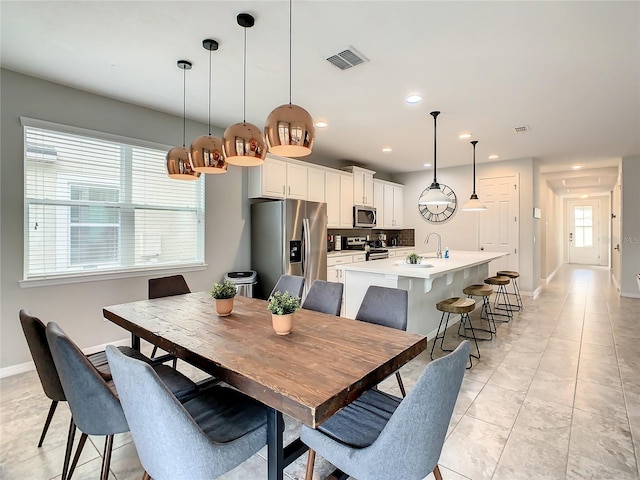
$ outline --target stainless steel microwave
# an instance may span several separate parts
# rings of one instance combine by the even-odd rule
[[[364,206],[359,206],[357,205],[353,207],[353,226],[360,228],[372,228],[376,227],[376,221],[377,217],[376,208],[372,207]]]

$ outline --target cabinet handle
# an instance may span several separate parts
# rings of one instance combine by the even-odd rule
[[[291,187],[289,186],[288,189],[288,193],[290,197],[291,194]]]

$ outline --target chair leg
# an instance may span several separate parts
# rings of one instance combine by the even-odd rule
[[[75,435],[75,431],[76,427],[72,417],[71,418],[68,435],[66,448],[62,474],[61,480],[67,480],[67,472],[69,467],[69,463],[73,446],[73,443]],[[69,475],[69,479],[72,477]]]
[[[158,348],[157,346],[154,346],[151,354],[151,359],[155,358]]]
[[[305,477],[305,480],[312,480],[315,460],[315,451],[309,448],[308,453],[308,458]]]
[[[109,474],[110,463],[112,451],[114,436],[113,434],[106,436],[104,451],[103,454],[103,460],[101,474],[101,480],[108,480]]]
[[[88,435],[82,432],[79,442],[73,461],[69,470],[69,473],[66,480],[70,480],[76,467],[83,449],[87,439]],[[61,478],[64,479],[64,476]]]
[[[44,427],[39,440],[38,447],[39,449],[42,445],[44,440],[52,419],[58,403],[58,401],[54,400],[53,400],[50,406],[50,407],[47,418],[45,422]]]
[[[149,474],[145,471],[144,472],[142,479],[143,480],[151,480],[151,478]]]
[[[433,472],[435,479],[436,480],[443,480],[443,478],[439,469],[439,467],[440,466],[436,465],[433,471]]]
[[[399,386],[403,398],[407,397],[406,396],[406,393],[401,376],[399,371],[395,371],[397,372],[395,373]]]

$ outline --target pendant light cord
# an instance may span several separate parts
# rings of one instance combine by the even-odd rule
[[[293,104],[292,103],[292,0],[289,0],[289,105]]]
[[[473,195],[476,195],[476,157],[475,153],[477,141],[472,141],[473,149]]]
[[[183,144],[183,148],[185,148],[186,126],[186,68],[183,68]]]
[[[440,112],[432,112],[432,114],[434,118],[434,176],[433,183],[437,185],[438,184],[437,179],[437,148],[436,150],[437,142],[437,117]]]
[[[209,50],[209,93],[208,102],[209,106],[208,117],[208,135],[211,136],[211,109],[212,87],[212,52],[213,51]]]
[[[247,29],[248,28],[244,27],[244,45],[243,56],[244,60],[243,67],[243,123],[246,123],[246,59]]]

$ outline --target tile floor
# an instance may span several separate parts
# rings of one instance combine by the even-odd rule
[[[639,480],[640,450],[640,300],[619,298],[609,279],[608,269],[571,267],[567,265],[536,298],[524,298],[525,307],[510,324],[499,324],[497,339],[480,343],[482,358],[465,376],[440,461],[441,470],[446,480],[592,479]],[[0,478],[5,480],[34,479],[59,479],[69,418],[67,405],[60,405],[42,449],[36,446],[49,403],[43,394],[36,374],[31,372],[0,380]],[[111,480],[141,479],[142,470],[129,434],[117,435],[111,466]],[[99,478],[103,442],[101,438],[90,438],[73,479],[78,480]],[[265,449],[222,478],[227,479],[266,479]],[[428,362],[428,355],[423,354],[402,369],[405,384],[409,389]],[[305,456],[286,469],[287,479],[303,479]],[[330,466],[319,458],[316,463],[316,479],[328,473]],[[391,376],[382,387],[397,394],[396,380]],[[287,422],[287,437],[292,438],[299,427],[293,422]],[[180,362],[181,368],[193,377],[197,372]],[[451,335],[451,344],[459,340]]]

